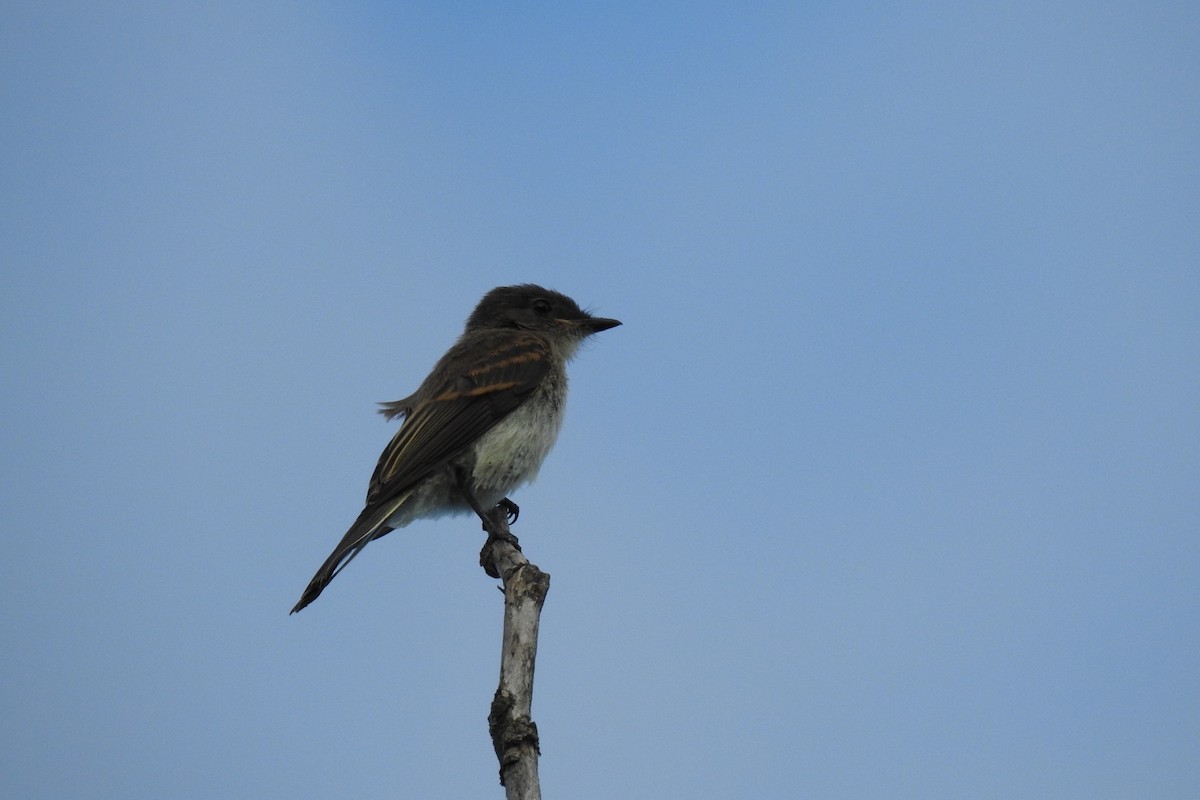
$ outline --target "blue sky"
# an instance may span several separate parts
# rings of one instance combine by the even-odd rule
[[[392,432],[372,405],[412,391],[489,287],[540,281],[623,323],[579,354],[566,427],[538,482],[516,494],[525,552],[554,579],[543,617],[534,706],[548,798],[1195,798],[1200,789],[1200,95],[1200,11],[1190,3],[928,3],[909,4],[289,4],[10,4],[0,15],[0,254],[1,500],[8,521],[0,558],[2,796],[29,798],[501,797],[485,721],[498,670],[501,598],[475,562],[482,535],[466,518],[420,523],[370,546],[309,610],[286,613],[357,512],[376,457]]]

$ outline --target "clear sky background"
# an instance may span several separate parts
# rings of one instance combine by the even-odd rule
[[[541,733],[547,798],[1190,798],[1200,796],[1200,12],[1196,3],[645,4],[158,3],[8,3],[0,14],[1,497],[6,531],[0,546],[0,796],[15,798],[501,798],[485,720],[498,672],[501,596],[475,563],[483,534],[466,517],[417,524],[371,545],[309,610],[286,613],[357,512],[377,455],[393,431],[372,405],[412,391],[489,287],[528,280],[555,287],[625,326],[602,334],[575,360],[568,423],[537,484],[516,493],[525,552],[554,579],[543,617],[534,710]]]

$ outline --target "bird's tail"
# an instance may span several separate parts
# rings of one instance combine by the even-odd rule
[[[370,506],[363,511],[313,577],[290,614],[298,612],[315,600],[341,570],[371,541],[384,535],[393,529],[385,524],[388,518],[406,499],[405,495],[392,502],[379,506]]]

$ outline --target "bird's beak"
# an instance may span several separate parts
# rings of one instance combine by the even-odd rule
[[[585,329],[590,334],[594,334],[623,324],[618,320],[609,318],[591,317],[580,322],[581,327]]]

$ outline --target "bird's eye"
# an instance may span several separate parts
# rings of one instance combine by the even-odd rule
[[[551,311],[551,305],[549,301],[543,298],[538,298],[533,301],[532,306],[533,310],[539,314],[545,315]]]

